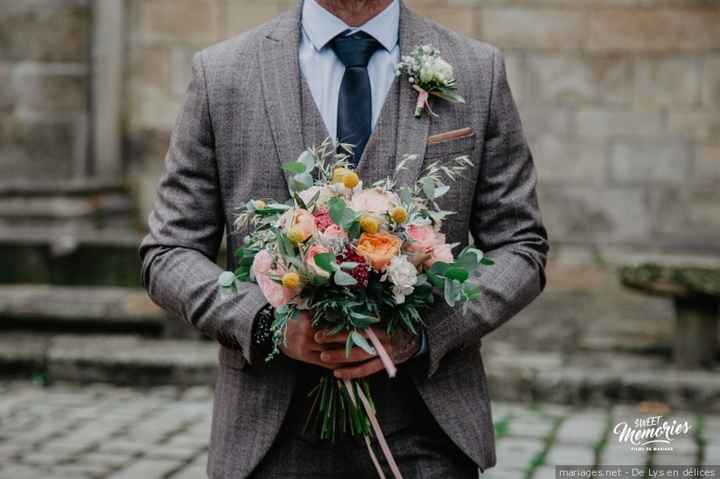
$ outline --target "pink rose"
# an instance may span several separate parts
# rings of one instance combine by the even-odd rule
[[[332,224],[326,228],[323,233],[323,238],[327,240],[345,240],[349,238],[347,234],[342,227],[336,224]]]
[[[275,309],[291,302],[297,296],[298,291],[285,288],[271,279],[270,274],[281,274],[284,272],[282,268],[275,270],[271,270],[273,261],[272,257],[267,250],[262,250],[256,254],[253,263],[252,268],[255,279],[259,286],[265,298]]]
[[[410,241],[406,248],[408,252],[419,254],[430,254],[435,246],[445,243],[444,235],[437,233],[431,225],[409,225],[406,230]]]
[[[431,267],[435,262],[452,263],[454,262],[454,257],[452,252],[452,248],[448,243],[444,243],[440,245],[437,245],[433,248],[429,259],[425,261],[424,265],[427,267]]]
[[[406,230],[410,240],[405,249],[409,253],[411,261],[416,265],[423,264],[429,267],[437,261],[452,263],[453,259],[451,247],[445,243],[445,235],[438,233],[431,225],[409,225]]]
[[[377,216],[383,216],[391,209],[400,202],[395,194],[376,188],[361,191],[354,194],[350,202],[350,207],[357,212],[362,212]]]
[[[331,275],[327,272],[315,264],[315,257],[319,254],[325,253],[329,253],[331,251],[326,247],[319,244],[313,244],[307,251],[305,255],[305,262],[309,269],[319,276],[327,278]]]

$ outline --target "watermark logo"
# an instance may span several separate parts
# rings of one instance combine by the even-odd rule
[[[619,443],[628,445],[632,451],[642,452],[647,451],[673,451],[672,441],[679,437],[688,435],[692,429],[692,425],[687,421],[682,421],[675,419],[666,419],[663,415],[636,418],[632,423],[624,422],[620,422],[615,425],[612,432],[616,436]]]

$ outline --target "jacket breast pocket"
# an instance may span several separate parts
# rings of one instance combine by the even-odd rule
[[[450,160],[460,156],[466,155],[470,156],[472,154],[475,147],[475,134],[470,134],[470,135],[455,139],[431,143],[427,144],[425,158],[437,160],[440,159],[445,159]]]

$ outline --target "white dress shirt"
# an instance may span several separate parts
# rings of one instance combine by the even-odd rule
[[[399,0],[395,0],[384,10],[362,26],[355,28],[349,26],[343,21],[322,7],[314,0],[305,0],[302,11],[302,35],[299,51],[299,59],[301,71],[308,84],[314,100],[322,116],[328,132],[332,138],[337,138],[337,113],[339,94],[345,67],[328,44],[337,35],[347,30],[351,33],[362,31],[374,37],[382,46],[371,58],[367,68],[372,92],[372,127],[374,128],[387,95],[395,78],[395,70],[400,54],[398,42],[400,10]]]

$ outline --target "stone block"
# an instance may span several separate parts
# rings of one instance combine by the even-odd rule
[[[720,144],[720,113],[716,111],[705,110],[683,111],[673,111],[669,111],[668,120],[668,128],[671,133],[685,136],[685,137],[704,142]]]
[[[646,241],[651,231],[651,222],[645,200],[645,194],[642,188],[596,187],[567,185],[561,186],[540,185],[539,191],[544,220],[552,236],[567,241],[595,242],[600,241],[615,241],[624,242]]]
[[[17,61],[62,62],[88,62],[91,23],[90,4],[89,0],[40,0],[32,1],[0,0],[0,60]]]
[[[171,56],[170,51],[167,47],[161,46],[138,46],[130,49],[128,68],[129,85],[132,92],[137,88],[152,88],[160,90],[167,90],[170,86],[171,79],[170,72],[170,62]]]
[[[15,93],[13,87],[12,77],[13,65],[9,63],[0,62],[0,84],[4,86],[0,90],[0,112],[9,112],[14,108],[15,102]]]
[[[168,474],[183,465],[181,461],[171,460],[147,459],[142,459],[133,463],[124,469],[110,476],[110,479],[135,479],[141,477],[145,479],[161,479],[167,477]]]
[[[672,187],[654,187],[648,193],[648,215],[652,221],[655,241],[680,250],[690,250],[705,251],[712,250],[715,246],[720,233],[720,191],[716,185],[700,185],[696,184],[691,188],[678,186]]]
[[[481,16],[481,35],[483,40],[494,44],[502,48],[519,48],[533,50],[577,50],[581,48],[584,41],[586,29],[586,12],[563,9],[538,9],[518,7],[512,7],[502,8],[492,7],[483,9]]]
[[[591,447],[599,443],[603,438],[607,425],[607,421],[606,417],[602,415],[584,414],[577,414],[570,417],[563,422],[557,432],[556,439],[557,444],[573,445],[576,447],[580,445]],[[563,464],[560,461],[555,464]]]
[[[247,0],[240,2],[233,0],[224,0],[226,3],[225,28],[228,35],[231,36],[250,30],[268,21],[282,12],[293,7],[294,3],[289,0]]]
[[[470,37],[479,37],[479,11],[477,8],[457,6],[453,7],[449,7],[440,5],[436,2],[431,3],[424,1],[418,2],[409,2],[409,6],[417,13],[433,20],[447,28]]]
[[[693,168],[693,177],[696,181],[708,184],[720,185],[720,145],[699,145],[697,151]]]
[[[695,51],[699,52],[720,47],[720,10],[712,6],[705,8],[611,8],[594,10],[589,21],[588,48],[593,51],[677,52]]]
[[[526,87],[528,100],[537,103],[548,103],[565,105],[594,104],[626,105],[632,103],[632,63],[626,58],[615,56],[604,56],[529,55],[526,62],[527,74]]]
[[[720,56],[715,56],[708,57],[703,67],[702,88],[703,105],[712,108],[720,109]]]
[[[525,98],[524,94],[525,90],[524,85],[525,76],[524,65],[524,57],[522,56],[510,53],[504,53],[503,57],[504,57],[507,79],[510,86],[513,97],[517,104],[522,104],[525,102]]]
[[[625,137],[637,137],[660,136],[665,133],[665,121],[663,112],[640,112],[606,109],[581,108],[575,115],[575,125],[578,135],[583,139],[609,139],[620,136]]]
[[[43,180],[56,179],[66,179],[72,176],[74,171],[74,161],[78,138],[77,128],[72,121],[59,121],[15,120],[8,118],[0,118],[0,163],[3,173],[2,180],[25,179]]]
[[[573,122],[574,112],[570,109],[547,107],[520,106],[520,113],[524,131],[529,139],[531,147],[545,135],[551,135],[556,137],[565,138],[571,137],[574,131]]]
[[[635,64],[635,98],[636,106],[641,109],[697,107],[700,102],[700,78],[701,62],[700,58],[689,56],[656,59],[652,58],[642,58],[637,60]]]
[[[176,47],[171,50],[169,59],[170,81],[169,85],[171,93],[180,96],[185,95],[192,80],[192,60],[196,50],[180,47]]]
[[[222,16],[218,0],[142,0],[139,4],[140,28],[144,38],[150,41],[169,42],[175,41],[208,43],[219,40],[221,36],[220,20]]]
[[[51,65],[31,64],[21,64],[15,69],[13,83],[16,94],[17,107],[22,111],[65,113],[72,112],[85,112],[88,107],[88,73],[85,65],[55,64]]]
[[[606,148],[604,143],[592,140],[581,142],[549,135],[545,135],[534,141],[531,146],[538,171],[540,182],[549,182],[555,184],[566,182],[576,184],[591,184],[600,185],[605,184],[607,177]]]
[[[616,141],[610,148],[610,175],[611,181],[617,184],[665,182],[681,182],[688,178],[691,164],[691,147],[685,140],[669,141],[623,141]]]

